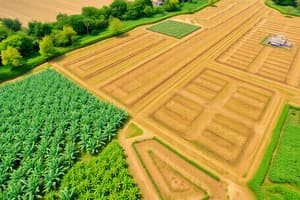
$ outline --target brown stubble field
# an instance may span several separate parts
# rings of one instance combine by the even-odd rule
[[[13,18],[17,18],[21,21],[24,26],[27,26],[27,23],[34,20],[45,22],[52,22],[56,20],[56,16],[60,13],[69,14],[76,14],[81,12],[81,8],[86,6],[90,6],[101,7],[105,5],[108,5],[113,1],[109,0],[43,0],[39,1],[27,0],[0,0],[0,18],[4,17]]]
[[[299,77],[300,73],[299,37],[300,19],[294,18],[287,18],[264,6],[262,2],[253,0],[222,0],[214,7],[210,7],[192,15],[181,15],[172,19],[201,25],[201,29],[180,40],[145,30],[148,26],[138,28],[124,36],[107,40],[70,53],[52,62],[56,69],[89,89],[97,95],[118,105],[130,113],[133,121],[144,130],[144,134],[135,138],[127,139],[121,132],[120,141],[128,156],[129,165],[133,174],[142,190],[145,199],[159,199],[159,195],[165,199],[197,199],[208,194],[211,199],[225,199],[254,199],[246,185],[247,181],[252,177],[260,161],[282,108],[285,103],[300,105]],[[285,34],[295,45],[290,50],[269,47],[260,43],[271,33]],[[184,156],[220,177],[220,181],[216,181],[202,171],[189,164],[181,157],[152,138],[158,138]]]

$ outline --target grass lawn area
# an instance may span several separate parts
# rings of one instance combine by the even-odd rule
[[[266,0],[265,3],[268,6],[274,9],[275,9],[281,13],[285,15],[297,16],[300,17],[300,9],[296,8],[292,6],[285,6],[277,5],[274,1],[270,0]]]
[[[184,23],[170,20],[163,22],[153,26],[147,29],[156,32],[174,37],[179,39],[184,37],[201,28],[198,26],[193,25]]]
[[[249,187],[253,190],[257,197],[257,199],[300,199],[300,159],[299,155],[300,149],[300,109],[289,106],[287,106],[284,110],[281,116],[278,124],[274,131],[272,139],[259,168],[253,179],[249,183]]]

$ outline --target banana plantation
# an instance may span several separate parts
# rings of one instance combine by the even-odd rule
[[[53,200],[58,198],[65,199],[73,199],[86,200],[103,199],[122,200],[131,199],[129,200],[141,199],[141,195],[139,189],[129,174],[123,150],[117,141],[112,141],[99,155],[86,163],[81,161],[75,164],[64,177],[58,191],[53,191],[46,195],[46,200]]]
[[[99,100],[84,89],[80,88],[57,73],[51,70],[47,70],[20,81],[0,87],[0,111],[1,115],[0,120],[0,199],[36,199],[43,198],[44,194],[49,192],[58,188],[63,177],[67,172],[75,163],[81,153],[86,152],[94,155],[99,153],[103,148],[116,134],[118,129],[122,127],[128,116],[124,111],[119,109],[108,103]]]

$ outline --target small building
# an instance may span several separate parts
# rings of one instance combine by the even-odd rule
[[[267,41],[268,43],[269,44],[273,46],[280,47],[286,47],[290,48],[292,47],[292,43],[289,41],[288,40],[285,36],[281,34],[277,35],[275,34],[271,34],[268,39]]]
[[[152,2],[153,6],[162,6],[164,2],[163,0],[153,0]]]

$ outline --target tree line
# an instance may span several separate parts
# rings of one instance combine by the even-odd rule
[[[300,11],[300,0],[273,0],[276,4],[284,6],[291,6],[299,8]]]
[[[58,14],[55,22],[47,23],[36,21],[29,22],[27,27],[22,27],[22,25],[18,19],[14,19],[4,18],[0,19],[0,66],[8,66],[12,68],[22,66],[26,60],[35,56],[40,55],[47,59],[58,55],[58,50],[72,45],[77,41],[80,36],[88,34],[96,35],[103,30],[109,29],[114,35],[121,33],[122,21],[127,20],[133,20],[144,17],[151,17],[156,14],[170,12],[180,10],[180,5],[185,0],[165,0],[163,6],[153,7],[151,0],[137,0],[128,2],[124,0],[114,0],[109,6],[105,6],[101,8],[91,7],[83,7],[81,14],[68,15],[66,14]]]

